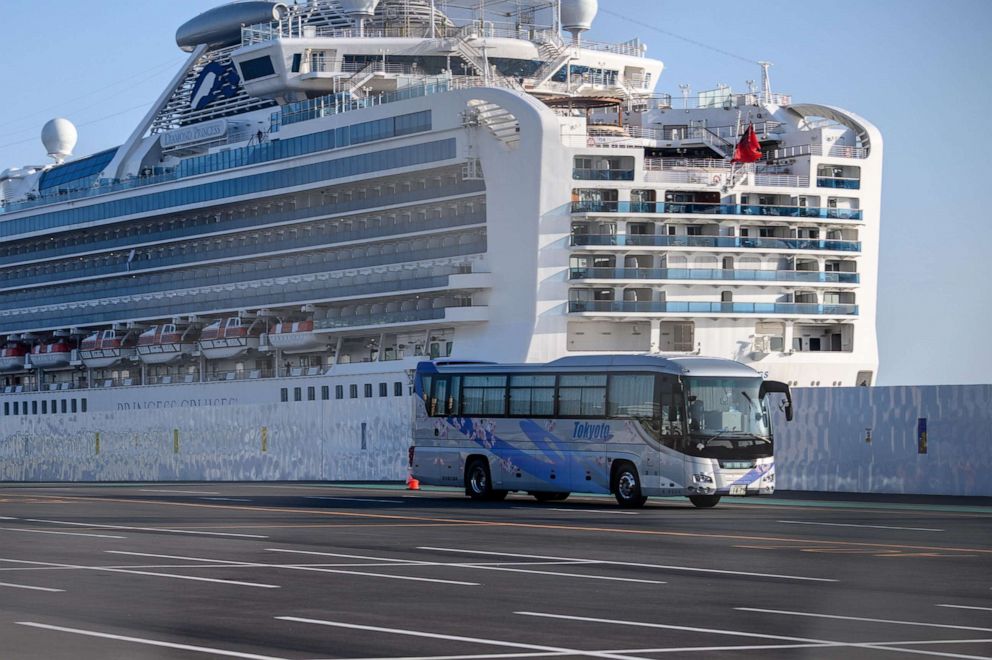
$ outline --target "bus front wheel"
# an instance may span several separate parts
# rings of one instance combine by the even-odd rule
[[[716,506],[722,497],[718,495],[697,495],[693,496],[688,496],[693,505],[698,508],[711,508]]]
[[[465,481],[466,494],[475,500],[501,500],[507,496],[507,490],[493,490],[490,470],[488,463],[485,459],[477,458],[470,461],[466,466]]]
[[[636,468],[628,462],[622,462],[614,468],[611,488],[619,505],[625,508],[635,508],[642,507],[648,499],[642,493],[639,478]]]

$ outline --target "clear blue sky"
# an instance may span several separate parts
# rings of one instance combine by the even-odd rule
[[[625,14],[637,23],[601,13],[589,37],[617,42],[637,36],[649,45],[649,54],[667,64],[658,88],[677,96],[679,82],[701,91],[722,82],[743,91],[747,79],[760,79],[758,66],[673,37],[678,35],[751,60],[771,60],[773,90],[792,94],[794,99],[840,106],[862,115],[881,128],[885,149],[878,325],[881,365],[878,384],[992,383],[992,216],[980,202],[989,175],[992,135],[981,118],[992,111],[992,39],[992,3],[988,0],[839,0],[815,4],[778,0],[749,5],[721,0],[701,3],[684,0],[600,0],[600,8]],[[184,58],[173,42],[177,26],[220,0],[102,0],[98,3],[75,0],[49,0],[44,3],[4,2],[4,27],[0,50],[0,87],[4,101],[0,107],[0,168],[46,162],[39,135],[45,120],[62,115],[76,123],[81,137],[75,153],[83,155],[122,143]]]

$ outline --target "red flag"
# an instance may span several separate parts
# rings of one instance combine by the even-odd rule
[[[736,146],[732,158],[732,162],[738,163],[749,163],[754,162],[760,159],[762,155],[759,141],[753,128],[753,123],[749,125]]]

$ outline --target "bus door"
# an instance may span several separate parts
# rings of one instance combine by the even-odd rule
[[[687,461],[684,451],[686,437],[686,425],[684,399],[681,385],[675,376],[664,374],[658,376],[656,382],[657,399],[659,403],[658,418],[658,433],[659,449],[658,464],[659,488],[665,493],[681,495],[686,484]]]

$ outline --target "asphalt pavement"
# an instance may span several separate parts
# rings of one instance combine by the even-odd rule
[[[287,658],[419,658],[437,660],[500,658],[801,658],[992,657],[992,508],[984,501],[875,498],[782,497],[724,500],[716,509],[700,510],[681,499],[652,499],[643,510],[620,509],[611,498],[581,496],[547,504],[519,494],[498,503],[477,503],[450,489],[407,490],[396,485],[157,483],[153,484],[0,485],[0,659]]]

